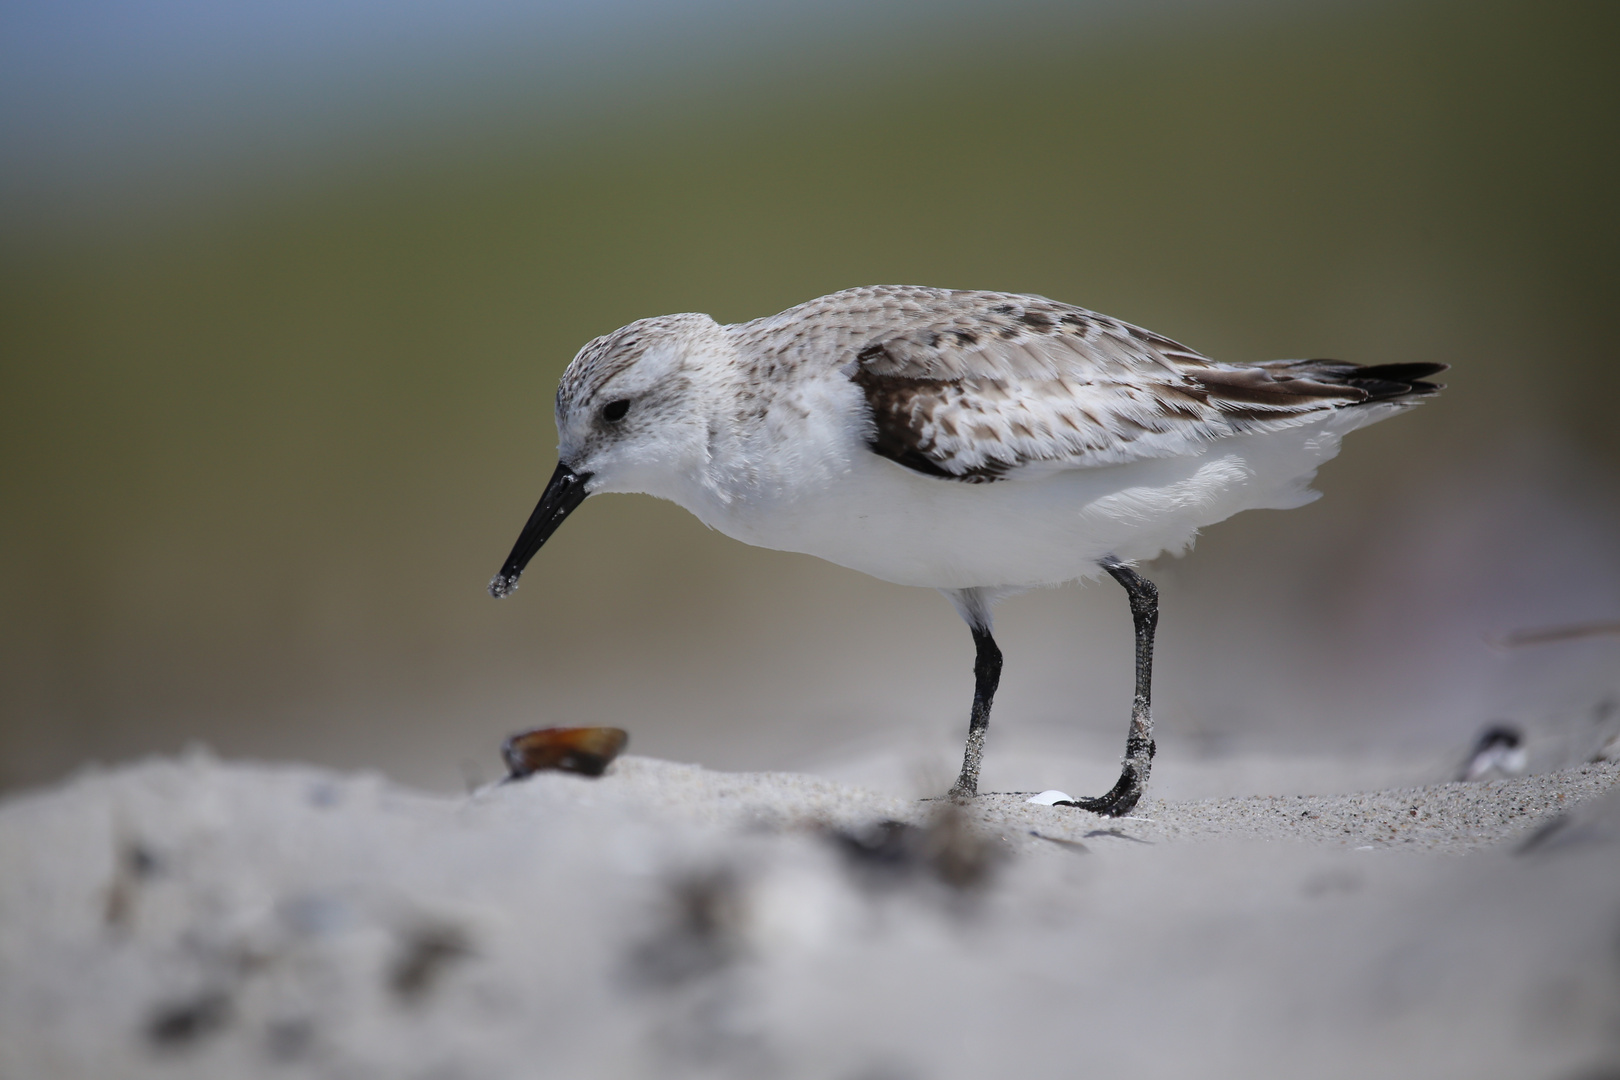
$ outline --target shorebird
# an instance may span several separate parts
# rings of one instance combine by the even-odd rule
[[[1133,567],[1162,553],[1185,551],[1199,530],[1246,509],[1295,507],[1317,497],[1308,484],[1347,434],[1442,388],[1426,380],[1446,367],[1435,362],[1363,366],[1329,359],[1220,364],[1175,341],[1110,317],[1035,295],[877,285],[838,292],[750,322],[722,326],[704,313],[675,314],[636,321],[585,345],[564,372],[555,402],[560,462],[489,591],[497,599],[512,594],[527,563],[588,495],[606,492],[644,493],[674,501],[714,529],[751,545],[810,554],[891,582],[942,590],[968,625],[975,645],[975,687],[961,772],[949,794],[974,797],[1002,655],[992,635],[992,604],[1010,592],[1107,574],[1126,589],[1135,631],[1135,689],[1121,776],[1107,794],[1070,803],[1111,817],[1129,813],[1141,796],[1152,763],[1151,666],[1158,607],[1156,587]]]

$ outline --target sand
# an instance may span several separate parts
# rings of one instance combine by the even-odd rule
[[[965,807],[897,798],[805,775],[725,773],[630,756],[597,779],[551,773],[453,798],[413,792],[374,776],[229,762],[200,753],[82,775],[0,803],[0,1078],[93,1077],[766,1077],[866,1080],[949,1077],[1620,1077],[1620,766],[1610,762],[1516,779],[1343,795],[1144,801],[1135,816],[1116,821],[994,794]]]

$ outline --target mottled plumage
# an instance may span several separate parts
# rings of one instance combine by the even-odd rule
[[[1219,365],[1175,341],[1104,315],[1034,296],[907,287],[868,287],[832,294],[768,318],[729,328],[744,349],[758,352],[766,371],[848,357],[843,369],[862,390],[872,413],[874,451],[920,472],[974,482],[1001,479],[1027,465],[1092,467],[1197,452],[1201,443],[1238,433],[1284,428],[1314,414],[1355,403],[1432,391],[1421,379],[1442,369],[1440,364],[1368,369],[1330,361],[1282,361],[1245,366]]]

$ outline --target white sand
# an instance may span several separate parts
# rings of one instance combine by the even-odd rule
[[[1147,802],[1121,822],[995,795],[976,801],[971,819],[802,775],[721,773],[629,756],[598,781],[553,773],[457,799],[415,794],[374,777],[221,762],[199,755],[81,776],[52,790],[0,802],[0,1078],[94,1077],[787,1077],[889,1080],[944,1077],[1591,1077],[1620,1075],[1620,795],[1614,763],[1514,780],[1351,795]],[[887,817],[922,825],[862,859],[840,828],[880,845],[869,825]]]

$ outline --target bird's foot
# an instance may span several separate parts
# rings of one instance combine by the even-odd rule
[[[1075,799],[1067,802],[1060,802],[1055,805],[1069,805],[1108,817],[1121,817],[1130,813],[1136,806],[1142,794],[1142,785],[1136,769],[1128,763],[1122,771],[1120,778],[1109,792],[1100,797]]]

